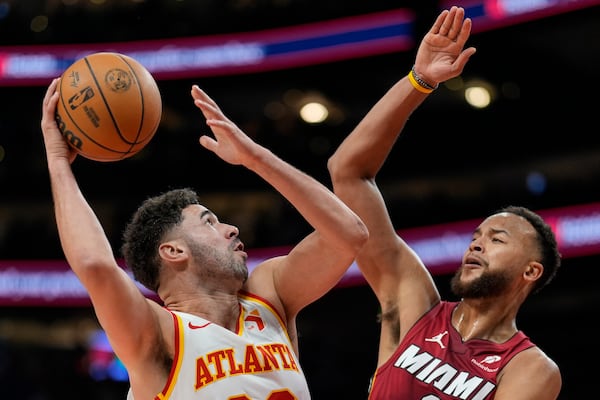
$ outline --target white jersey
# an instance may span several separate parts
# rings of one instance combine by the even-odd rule
[[[310,400],[310,395],[308,385],[295,353],[284,322],[274,308],[264,300],[244,292],[239,298],[241,312],[235,333],[200,317],[185,313],[172,311],[175,324],[175,350],[173,364],[169,378],[162,392],[155,396],[155,400],[189,400],[212,399],[259,400]],[[133,400],[131,389],[126,399]]]

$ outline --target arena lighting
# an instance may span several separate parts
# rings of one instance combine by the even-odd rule
[[[0,306],[90,306],[89,297],[78,279],[63,260],[0,260]],[[471,239],[473,230],[482,220],[476,219],[444,224],[400,230],[399,233],[416,252],[434,275],[448,274],[454,272],[460,263],[461,258]],[[538,211],[552,227],[557,237],[561,254],[566,258],[580,257],[600,254],[600,203],[595,203]],[[249,250],[248,266],[251,270],[260,262],[267,258],[288,253],[291,247],[284,247]],[[356,264],[353,263],[337,287],[346,287],[366,284]],[[150,297],[155,295],[139,285],[140,289]]]
[[[494,87],[489,83],[485,81],[479,80],[475,80],[468,83],[465,88],[464,93],[465,99],[469,105],[475,108],[481,109],[486,108],[491,104],[496,97]]]
[[[325,122],[335,108],[332,102],[325,97],[322,93],[317,91],[303,92],[299,90],[294,90],[286,92],[284,102],[293,108],[297,112],[299,117],[307,124],[319,124]]]
[[[305,124],[316,125],[321,124],[326,122],[331,123],[335,123],[345,118],[343,110],[319,91],[303,91],[299,89],[290,89],[284,93],[280,102],[271,102],[265,106],[264,112],[266,116],[274,120],[279,120],[293,113],[294,117],[299,117]]]
[[[322,103],[318,102],[309,102],[304,105],[300,108],[299,114],[303,121],[310,124],[317,124],[322,122],[326,120],[329,114],[328,108]]]

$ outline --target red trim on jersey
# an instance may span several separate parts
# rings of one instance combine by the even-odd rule
[[[179,370],[180,370],[184,352],[183,345],[183,337],[184,329],[182,320],[173,312],[169,311],[173,317],[174,329],[174,351],[172,364],[168,379],[161,393],[156,396],[154,400],[159,400],[168,399],[176,383],[176,378],[179,374]]]
[[[253,299],[262,303],[267,307],[272,310],[273,313],[277,316],[281,323],[283,327],[287,328],[287,324],[286,322],[276,308],[267,300],[258,295],[248,292],[244,290],[240,290],[239,294],[241,297],[245,297]]]

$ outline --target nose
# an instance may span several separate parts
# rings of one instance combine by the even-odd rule
[[[480,243],[479,239],[474,239],[470,242],[469,249],[472,251],[482,251],[482,247]]]
[[[228,233],[228,237],[238,237],[239,235],[239,231],[238,227],[231,225],[229,225]]]

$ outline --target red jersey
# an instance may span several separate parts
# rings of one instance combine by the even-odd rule
[[[388,361],[378,368],[372,380],[368,400],[489,400],[493,399],[497,383],[497,375],[508,362],[518,353],[535,345],[520,331],[507,341],[500,344],[480,339],[471,339],[464,342],[451,323],[452,312],[459,303],[442,301],[425,314],[410,330]]]

